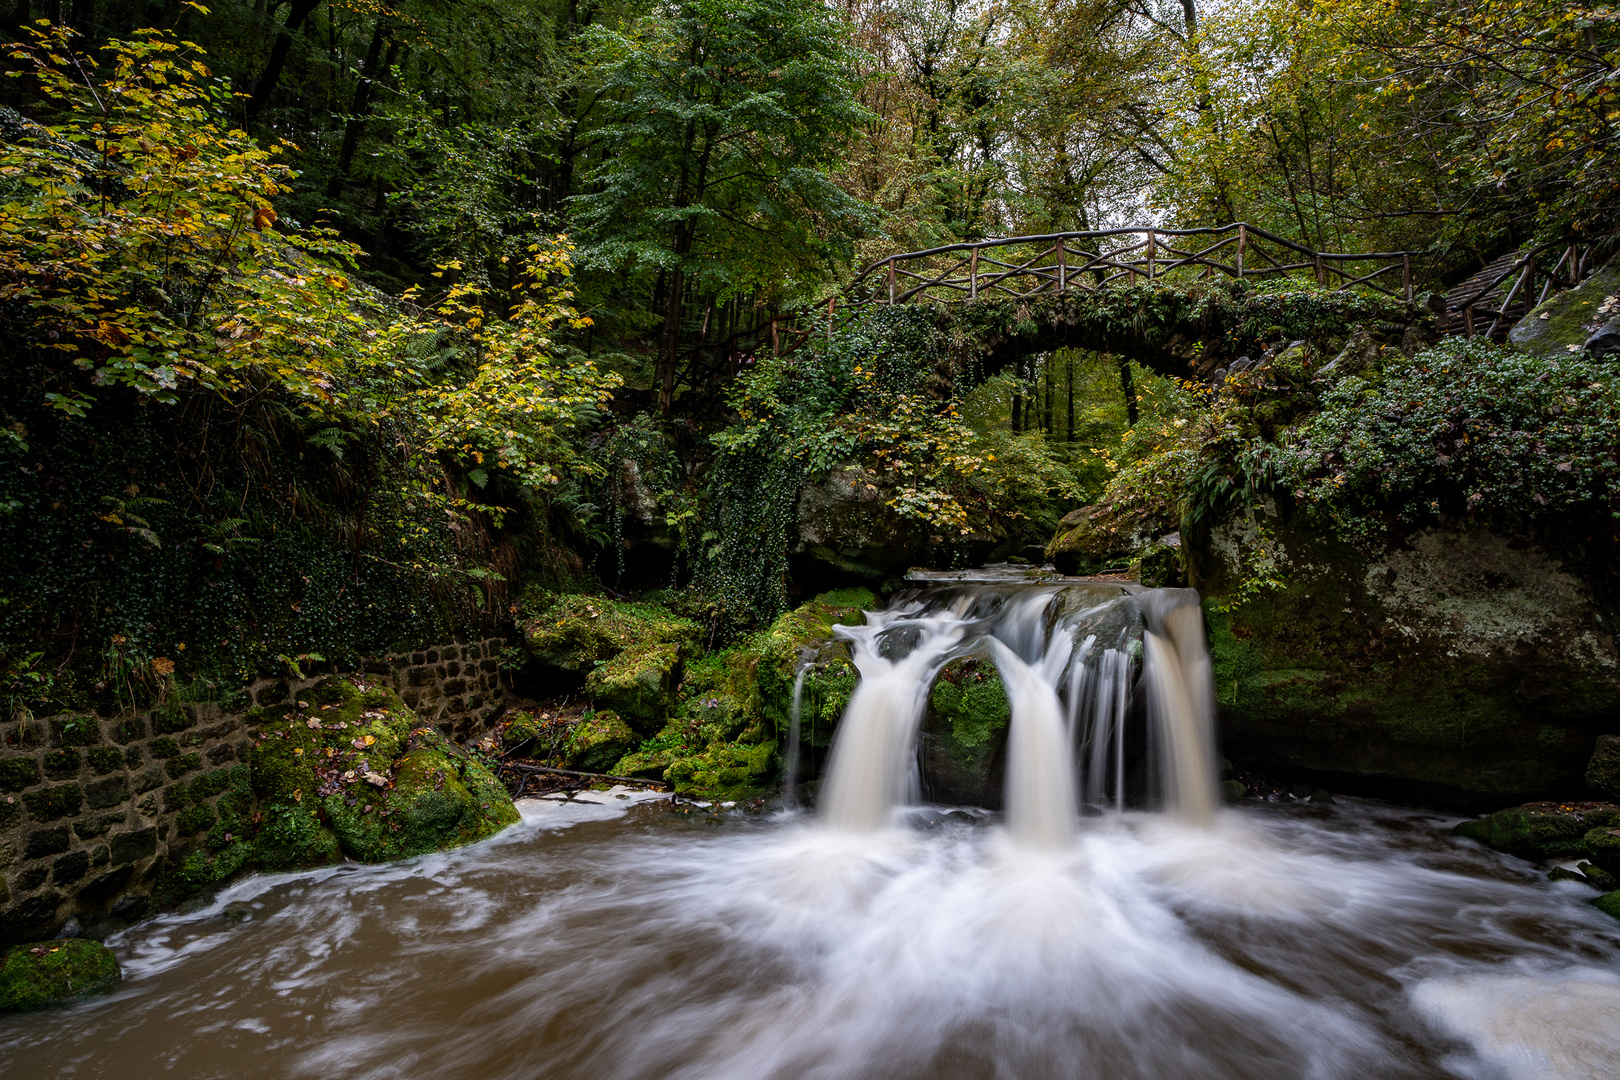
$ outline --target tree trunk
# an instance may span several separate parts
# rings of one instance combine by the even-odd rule
[[[291,5],[285,22],[273,45],[264,70],[256,82],[246,108],[247,116],[251,119],[263,111],[276,87],[283,69],[295,34],[319,5],[322,0],[291,0]]]
[[[668,293],[665,299],[665,315],[659,354],[659,368],[660,380],[659,409],[662,414],[669,415],[672,409],[679,344],[680,322],[684,289],[684,271],[678,267],[672,271]]]
[[[349,174],[360,134],[367,114],[373,85],[380,64],[385,69],[390,67],[397,53],[398,44],[390,41],[386,60],[382,60],[382,45],[388,34],[388,27],[384,19],[378,18],[355,91],[335,172],[328,184],[326,194],[331,199],[340,195]]]
[[[1138,401],[1129,359],[1120,356],[1118,360],[1118,368],[1127,410],[1128,425],[1133,426],[1137,423],[1139,416]]]
[[[1066,376],[1067,390],[1067,432],[1066,441],[1074,442],[1074,360],[1072,351],[1067,354]]]

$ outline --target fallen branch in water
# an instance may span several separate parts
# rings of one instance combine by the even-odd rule
[[[571,777],[594,780],[606,780],[652,786],[663,787],[670,786],[666,781],[580,771],[511,762],[502,762],[500,768],[536,773]]]

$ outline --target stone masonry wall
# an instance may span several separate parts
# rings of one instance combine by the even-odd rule
[[[184,858],[219,819],[213,804],[231,787],[233,770],[246,770],[254,734],[247,715],[253,705],[268,708],[287,703],[330,671],[310,671],[307,679],[263,679],[215,703],[171,704],[110,717],[88,714],[0,722],[0,945],[52,937],[70,918],[78,919],[88,936],[102,936],[156,911],[164,872]],[[502,713],[506,692],[498,659],[505,642],[500,639],[441,645],[364,662],[361,677],[388,682],[417,716],[457,740],[480,736]]]

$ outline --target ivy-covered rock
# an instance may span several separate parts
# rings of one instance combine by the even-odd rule
[[[36,1008],[110,990],[120,982],[121,973],[113,952],[100,942],[85,939],[68,938],[51,941],[16,945],[6,950],[0,965],[0,1012]]]
[[[922,771],[927,797],[936,802],[994,807],[1000,804],[1010,706],[1002,680],[989,660],[971,657],[950,661],[942,670],[932,690],[922,733]]]
[[[594,772],[610,772],[621,757],[637,746],[636,736],[620,717],[612,711],[601,710],[587,716],[574,727],[565,761],[570,768]]]
[[[1620,805],[1591,802],[1540,802],[1526,804],[1497,811],[1481,819],[1460,823],[1455,829],[1456,833],[1508,853],[1531,859],[1592,854],[1587,844],[1587,835],[1595,829],[1620,823]]]
[[[1508,335],[1509,342],[1518,349],[1536,355],[1559,359],[1587,348],[1590,341],[1609,321],[1620,315],[1620,306],[1614,299],[1620,292],[1620,268],[1610,267],[1597,272],[1580,285],[1555,294],[1515,325]]]
[[[818,749],[830,746],[833,731],[858,680],[846,643],[834,637],[833,627],[864,625],[866,610],[878,610],[880,603],[870,589],[858,588],[827,592],[779,617],[757,641],[757,684],[763,717],[781,740],[789,733],[795,682],[802,667],[800,741],[805,746]]]

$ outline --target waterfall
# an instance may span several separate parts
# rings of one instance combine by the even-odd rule
[[[1081,803],[1118,812],[1158,797],[1167,812],[1193,825],[1212,822],[1217,805],[1211,669],[1197,593],[1190,590],[1150,590],[1127,584],[1088,582],[1012,584],[1003,579],[964,580],[959,576],[898,595],[887,610],[868,613],[866,626],[837,628],[861,677],[835,734],[822,797],[822,817],[833,828],[865,832],[886,827],[901,808],[919,799],[918,738],[936,677],[949,661],[971,655],[994,663],[1008,695],[1011,716],[1006,747],[1005,810],[1008,833],[1027,846],[1050,849],[1066,847],[1076,835]],[[797,770],[797,725],[802,671],[795,687],[788,784]]]
[[[789,741],[783,771],[784,800],[791,806],[796,805],[795,790],[799,768],[802,704],[804,684],[811,667],[808,662],[801,662],[796,672],[791,701]]]

